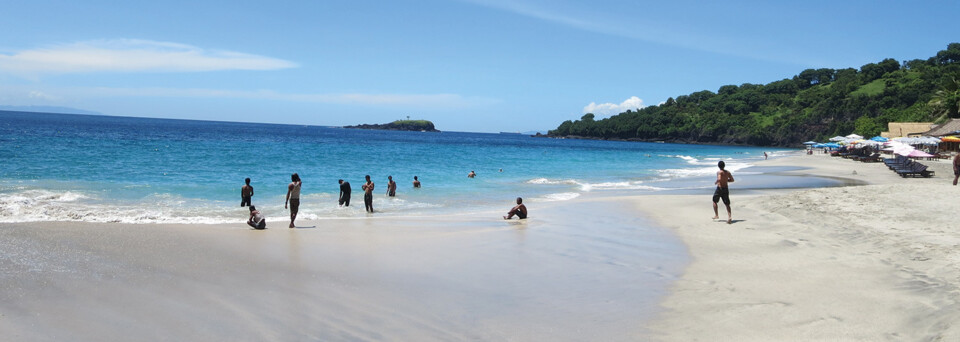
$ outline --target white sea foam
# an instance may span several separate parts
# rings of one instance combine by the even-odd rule
[[[526,181],[526,183],[531,184],[562,184],[575,185],[580,183],[575,180],[571,179],[559,180],[554,180],[546,178],[537,178]]]
[[[693,177],[711,176],[716,174],[718,170],[715,162],[707,162],[698,165],[710,165],[710,167],[699,168],[665,169],[657,170],[661,178],[669,179]],[[751,164],[747,163],[728,160],[725,165],[725,169],[734,172],[752,166]]]
[[[169,194],[154,194],[137,201],[105,200],[93,196],[71,191],[57,192],[45,190],[28,190],[17,192],[7,192],[0,196],[0,223],[63,221],[142,224],[151,223],[215,224],[232,223],[244,223],[248,216],[248,208],[236,206],[234,202],[211,201],[186,198]],[[355,216],[364,212],[362,202],[350,207],[338,207],[331,194],[304,194],[299,219],[314,220],[325,218]],[[382,213],[416,213],[443,206],[438,204],[425,203],[397,198],[375,200],[375,208]],[[288,211],[279,205],[257,207],[264,213],[269,222],[281,222],[289,220]],[[282,197],[275,202],[270,199],[270,203],[282,203]]]
[[[548,202],[553,201],[564,201],[571,200],[580,196],[580,193],[572,192],[566,192],[562,193],[554,193],[545,195],[535,198],[535,200]]]

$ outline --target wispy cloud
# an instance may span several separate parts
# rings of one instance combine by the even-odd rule
[[[5,73],[30,76],[50,74],[98,72],[190,72],[232,70],[272,70],[298,67],[296,63],[280,59],[231,51],[217,50],[208,50],[185,44],[132,39],[84,41],[19,51],[11,54],[0,54],[0,73]]]
[[[32,86],[0,86],[0,94],[10,98],[18,98],[28,103],[39,102],[43,103],[58,102],[68,102],[78,99],[139,97],[140,98],[193,98],[261,100],[289,102],[303,102],[329,104],[372,106],[390,106],[412,108],[429,108],[452,109],[499,103],[496,99],[482,97],[464,96],[457,94],[377,94],[355,93],[287,93],[268,90],[232,90],[197,88],[170,88],[156,87],[134,88],[106,87],[54,87]]]
[[[636,9],[606,7],[606,11],[598,9],[598,4],[557,1],[515,0],[460,0],[473,4],[538,19],[581,30],[646,42],[692,50],[766,61],[791,63],[801,65],[820,65],[824,63],[815,55],[803,54],[784,45],[768,41],[764,43],[765,48],[761,50],[755,49],[756,43],[751,40],[724,36],[716,32],[698,31],[682,25],[678,21],[657,19],[657,15],[648,13],[640,20],[635,16]]]
[[[633,96],[618,104],[612,103],[603,103],[599,104],[592,102],[583,108],[583,113],[592,113],[601,116],[607,116],[621,113],[626,111],[639,109],[645,107],[643,100],[635,96]]]

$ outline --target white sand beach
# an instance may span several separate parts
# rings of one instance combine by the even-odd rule
[[[241,225],[135,225],[51,222],[0,225],[0,330],[8,341],[125,341],[458,340],[743,341],[826,340],[877,341],[960,340],[956,322],[960,322],[960,233],[953,229],[953,198],[960,188],[951,186],[950,161],[930,162],[938,176],[928,179],[901,179],[883,166],[817,155],[774,159],[762,164],[810,167],[790,174],[848,178],[870,183],[865,186],[737,192],[737,181],[730,186],[735,224],[711,220],[710,189],[699,195],[660,195],[626,196],[597,192],[568,201],[539,204],[526,222],[499,220],[499,215],[370,218],[304,221],[299,229],[287,229],[284,222],[270,222],[267,231],[253,231]],[[638,230],[652,221],[668,229]]]
[[[737,195],[736,182],[731,185],[734,224],[712,221],[709,195],[636,197],[637,207],[680,235],[694,259],[663,304],[666,311],[651,325],[660,341],[960,341],[960,230],[956,230],[957,210],[954,203],[960,188],[952,186],[950,161],[923,161],[938,173],[930,179],[902,179],[882,164],[868,164],[822,155],[805,155],[768,161],[763,165],[796,165],[812,168],[791,173],[857,179],[871,184],[863,186],[776,191],[767,194]]]

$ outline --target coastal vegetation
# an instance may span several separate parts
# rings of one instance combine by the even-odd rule
[[[658,105],[627,111],[598,121],[591,112],[574,121],[566,120],[547,136],[619,140],[661,141],[785,146],[812,139],[821,140],[832,136],[856,133],[865,136],[874,136],[886,129],[888,122],[942,122],[960,115],[960,43],[952,43],[929,59],[898,61],[890,58],[855,69],[807,69],[790,78],[763,84],[724,85],[716,91],[705,90],[671,98]]]
[[[427,120],[397,120],[390,123],[382,124],[363,124],[352,126],[346,126],[343,128],[371,129],[386,130],[416,131],[439,132],[431,121]]]

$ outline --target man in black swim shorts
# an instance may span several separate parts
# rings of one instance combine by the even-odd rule
[[[713,208],[715,215],[712,219],[719,219],[718,206],[718,202],[722,199],[728,214],[728,218],[727,222],[728,224],[732,223],[732,218],[729,195],[728,183],[735,182],[731,172],[724,169],[726,164],[722,161],[719,161],[718,166],[720,170],[717,173],[717,179],[715,183],[717,187],[712,199],[713,203]]]

